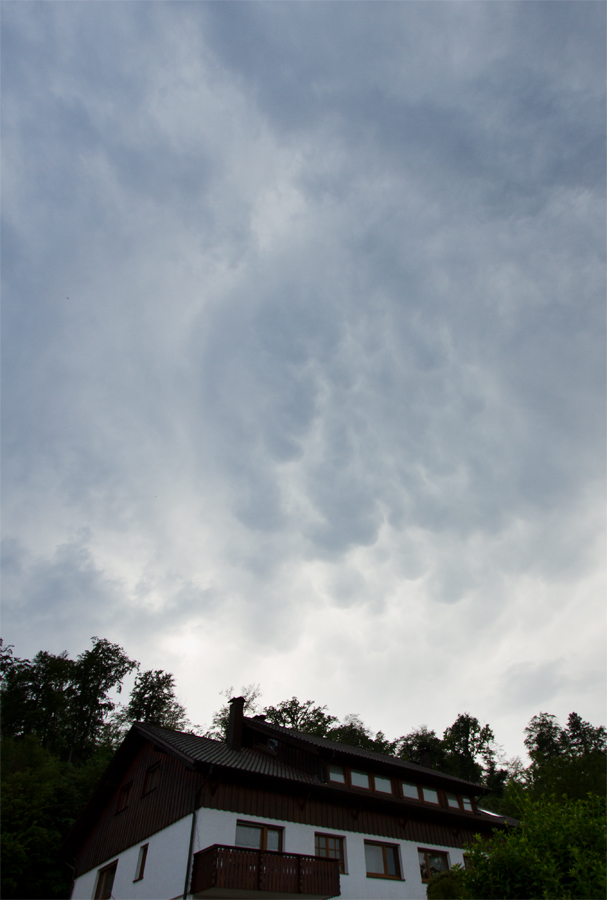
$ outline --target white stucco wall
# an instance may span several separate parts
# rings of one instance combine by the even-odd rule
[[[435,845],[393,840],[375,835],[368,835],[216,810],[202,808],[198,811],[194,844],[194,853],[213,844],[234,845],[237,820],[274,824],[283,828],[283,851],[314,856],[315,848],[314,836],[316,831],[345,837],[347,874],[340,876],[342,900],[426,900],[426,886],[421,880],[417,851],[417,846],[447,851],[450,865],[463,862],[463,850]],[[182,896],[192,817],[188,816],[104,862],[94,869],[77,879],[72,896],[73,900],[89,900],[93,898],[98,870],[118,858],[118,864],[112,893],[115,900],[171,900]],[[366,877],[364,843],[365,839],[399,845],[401,868],[405,881],[396,881]],[[140,845],[149,843],[144,879],[134,882]]]

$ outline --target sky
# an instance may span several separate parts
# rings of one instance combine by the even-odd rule
[[[370,728],[394,737],[424,724],[440,733],[464,710],[490,724],[506,755],[523,754],[524,726],[540,711],[605,723],[605,4],[598,2],[59,2],[2,3],[3,273],[3,637],[22,658],[43,649],[77,656],[96,634],[118,643],[145,667],[171,671],[192,722],[207,727],[225,689],[259,683],[264,705],[294,696],[323,704],[339,718],[356,712]]]

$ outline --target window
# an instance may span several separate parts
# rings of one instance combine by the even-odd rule
[[[112,889],[118,860],[98,871],[97,882],[94,896],[94,900],[109,900],[112,895]]]
[[[460,807],[458,798],[455,794],[451,793],[447,793],[448,807],[455,808],[459,809]]]
[[[439,803],[438,794],[436,790],[425,787],[422,788],[423,796],[423,800],[426,802],[438,804]]]
[[[448,855],[444,852],[433,850],[418,849],[418,853],[420,868],[422,882],[428,882],[431,876],[438,873],[449,869],[448,859]]]
[[[419,800],[419,795],[417,785],[412,783],[402,782],[403,797]]]
[[[338,783],[345,784],[345,775],[343,767],[334,765],[328,765],[328,774],[329,780]]]
[[[400,879],[400,869],[398,851],[398,846],[365,841],[365,856],[367,877],[375,877],[395,879]]]
[[[136,873],[134,881],[137,881],[143,879],[145,866],[149,844],[146,844],[140,847],[138,859],[137,864]]]
[[[315,856],[339,860],[339,866],[340,872],[345,874],[345,865],[344,838],[332,835],[322,834],[315,834]]]
[[[129,804],[129,801],[132,788],[132,781],[122,787],[119,793],[117,807],[115,812],[119,812],[127,808]]]
[[[351,786],[369,789],[369,775],[365,772],[355,770],[351,770]]]
[[[145,794],[155,789],[157,785],[160,766],[160,764],[156,764],[147,770],[144,783],[143,794]]]
[[[282,835],[283,829],[254,823],[238,822],[236,828],[236,846],[278,852],[282,852]]]
[[[379,792],[392,793],[392,784],[390,779],[383,777],[375,775],[374,778],[375,790]]]
[[[472,803],[469,797],[462,797],[462,801],[464,810],[471,811],[472,813],[473,809]]]

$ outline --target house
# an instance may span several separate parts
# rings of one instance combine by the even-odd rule
[[[428,876],[464,861],[464,845],[478,833],[486,835],[507,825],[505,819],[481,811],[476,804],[486,788],[410,762],[276,726],[259,717],[244,717],[244,698],[232,699],[227,742],[142,724],[134,724],[68,838],[64,850],[75,862],[73,900],[113,897],[119,900],[177,900],[181,898],[333,898],[425,898]]]

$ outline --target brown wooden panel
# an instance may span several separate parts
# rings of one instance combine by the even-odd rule
[[[349,808],[339,804],[317,800],[309,800],[305,804],[295,802],[292,796],[284,792],[269,792],[262,789],[238,785],[221,784],[213,796],[205,785],[201,794],[201,805],[208,808],[218,809],[255,816],[312,825],[319,827],[369,834],[460,848],[473,839],[473,830],[457,829],[449,826],[410,819],[403,825],[402,814],[392,816],[370,810]],[[478,831],[490,831],[483,823],[479,823]],[[272,803],[269,809],[268,802],[271,797]]]
[[[147,743],[142,748],[128,769],[88,835],[76,858],[76,877],[186,815],[192,811],[195,792],[202,780],[202,774],[189,771],[179,762],[172,757],[154,750],[152,743]],[[142,795],[146,770],[156,763],[161,763],[156,788],[147,794]],[[131,781],[133,782],[127,808],[116,814],[116,803],[121,787]],[[187,847],[183,847],[184,871]]]

